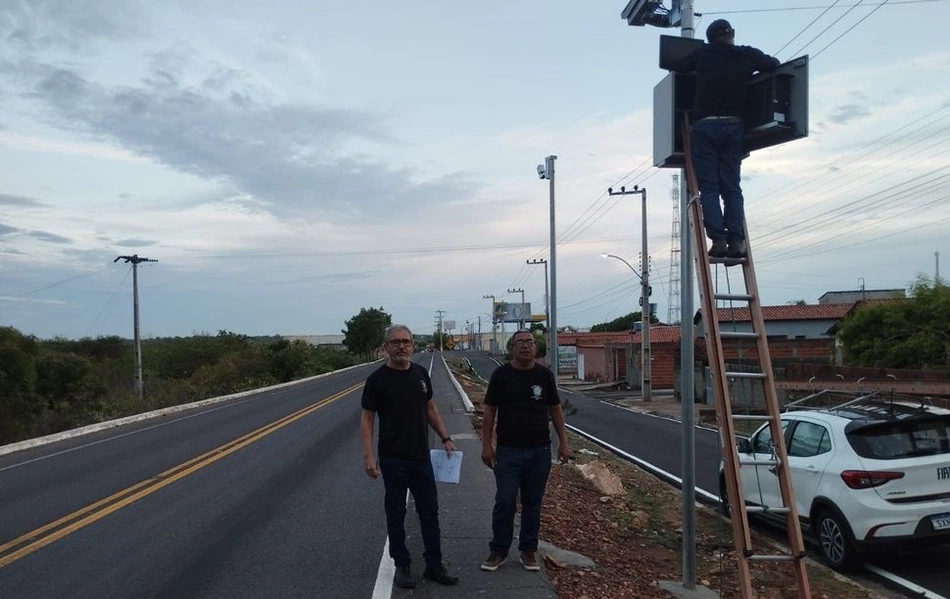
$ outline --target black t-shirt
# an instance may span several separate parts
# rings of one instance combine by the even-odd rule
[[[396,457],[407,459],[425,459],[429,453],[427,437],[427,406],[432,397],[431,381],[426,369],[415,363],[411,363],[408,370],[396,370],[384,364],[367,378],[363,391],[361,403],[362,408],[376,412],[379,418],[378,457]]]
[[[737,46],[719,42],[702,45],[673,66],[675,71],[696,73],[696,88],[693,117],[694,121],[709,116],[743,116],[748,85],[756,71],[773,71],[779,64],[778,60],[751,46]]]
[[[540,447],[550,444],[549,426],[549,407],[561,404],[553,374],[548,368],[535,364],[532,369],[522,370],[514,368],[509,362],[494,370],[483,403],[497,407],[497,444],[511,447]]]

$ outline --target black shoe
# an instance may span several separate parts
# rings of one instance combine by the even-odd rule
[[[450,575],[444,565],[440,563],[439,565],[427,567],[423,573],[423,577],[443,585],[449,585],[447,586],[457,585],[459,581],[459,577]]]
[[[726,240],[722,239],[714,239],[708,252],[709,257],[716,258],[723,258],[727,256],[728,250]]]
[[[397,587],[407,589],[414,589],[416,586],[416,582],[412,574],[410,567],[397,567],[394,577],[394,585]]]
[[[729,241],[728,246],[727,257],[731,258],[740,259],[747,257],[747,248],[746,243],[743,239],[738,241]]]

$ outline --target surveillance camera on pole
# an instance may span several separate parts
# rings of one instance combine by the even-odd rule
[[[537,167],[537,171],[538,175],[541,180],[547,179],[547,174],[545,168],[545,166],[541,164],[540,163]]]
[[[670,9],[665,8],[661,0],[630,0],[621,13],[621,17],[627,21],[629,26],[642,26],[649,25],[663,28],[676,27],[680,25],[682,16],[681,4],[680,0],[672,0]]]

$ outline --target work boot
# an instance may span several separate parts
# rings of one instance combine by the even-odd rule
[[[427,566],[423,574],[423,577],[443,585],[453,586],[458,584],[459,580],[458,576],[453,576],[449,574],[444,564],[440,563],[432,566]]]
[[[492,552],[486,560],[480,566],[482,570],[489,571],[496,571],[506,560],[506,555],[498,553]]]
[[[747,248],[745,240],[738,240],[736,241],[729,241],[727,253],[727,257],[739,259],[747,257]]]
[[[406,566],[407,567],[397,567],[394,577],[394,585],[397,587],[407,589],[414,589],[416,586],[416,582],[412,574],[410,567]]]
[[[708,252],[709,257],[716,258],[723,258],[727,256],[728,248],[726,240],[722,239],[714,239]]]

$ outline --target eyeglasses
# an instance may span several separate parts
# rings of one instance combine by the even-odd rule
[[[521,347],[534,346],[536,342],[532,339],[523,339],[521,340],[514,341],[513,345]]]
[[[392,346],[396,347],[401,346],[412,346],[412,340],[408,339],[390,339],[387,343]]]

